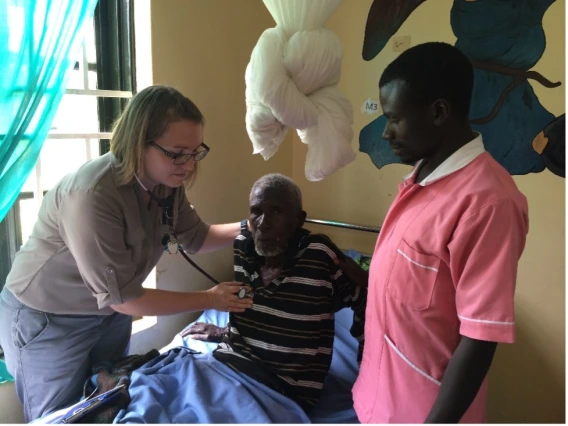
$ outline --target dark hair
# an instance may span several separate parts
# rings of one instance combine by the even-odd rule
[[[402,80],[407,84],[413,95],[427,102],[433,102],[438,99],[446,99],[457,113],[468,116],[473,88],[474,75],[472,65],[468,58],[454,46],[440,42],[429,42],[415,46],[405,51],[386,67],[379,81],[380,88],[395,80]]]
[[[297,184],[290,178],[284,175],[276,173],[268,174],[262,177],[255,182],[251,190],[251,196],[257,187],[263,189],[272,188],[286,191],[290,197],[291,207],[298,212],[302,211],[302,196],[301,191]]]

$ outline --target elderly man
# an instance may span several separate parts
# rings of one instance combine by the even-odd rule
[[[242,313],[231,313],[228,328],[222,329],[200,323],[193,325],[186,333],[197,339],[222,342],[214,352],[214,357],[234,369],[249,376],[296,401],[307,412],[318,402],[331,361],[334,338],[334,313],[348,305],[355,312],[351,333],[360,343],[358,353],[362,353],[366,288],[352,284],[336,265],[337,258],[343,256],[336,247],[326,236],[313,234],[302,228],[306,215],[302,208],[301,190],[290,178],[277,174],[271,174],[263,177],[254,184],[250,195],[249,232],[244,220],[241,233],[234,242],[234,258],[235,280],[249,285],[254,290],[247,295],[254,300],[253,307]]]

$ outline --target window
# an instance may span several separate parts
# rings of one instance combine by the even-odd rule
[[[27,240],[35,223],[44,194],[55,186],[57,182],[67,174],[76,170],[87,161],[108,152],[111,126],[122,110],[135,89],[135,73],[133,11],[133,0],[99,0],[83,44],[70,75],[65,92],[35,167],[23,187],[19,197],[6,217],[0,224],[0,289],[4,283],[16,253]]]

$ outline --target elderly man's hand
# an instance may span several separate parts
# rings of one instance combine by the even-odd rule
[[[197,322],[189,327],[181,333],[181,337],[191,336],[189,337],[195,340],[199,340],[209,342],[220,343],[225,333],[228,332],[228,327],[222,328],[212,324],[200,322]]]
[[[348,279],[354,284],[366,288],[368,284],[369,273],[363,269],[351,258],[344,255],[342,259],[335,259],[335,264],[346,274]]]

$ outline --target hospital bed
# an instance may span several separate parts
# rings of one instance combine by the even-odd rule
[[[325,383],[322,397],[319,403],[307,416],[312,423],[359,423],[353,408],[351,389],[358,373],[357,356],[357,342],[349,333],[352,321],[352,311],[346,308],[336,314],[335,328],[336,332],[331,367]],[[177,385],[169,386],[171,377],[161,377],[157,382],[145,376],[138,376],[135,371],[132,378],[130,393],[132,400],[127,410],[119,413],[117,422],[159,422],[166,421],[185,422],[194,418],[192,413],[187,417],[180,413],[171,412],[171,404],[165,407],[159,396],[149,396],[146,387],[158,383],[161,387],[158,392],[164,394],[178,391]],[[224,394],[224,399],[220,402],[226,411],[226,423],[241,422],[253,423],[266,422],[268,418],[278,422],[279,418],[290,420],[289,413],[279,413],[280,410],[300,410],[299,406],[290,406],[274,404],[263,413],[243,412],[241,419],[236,419],[240,414],[239,404],[243,405],[242,410],[255,410],[257,408],[238,400],[238,396],[230,394],[234,390],[222,384],[220,389],[208,389],[204,392]],[[162,355],[180,347],[188,348],[205,354],[214,350],[217,344],[194,340],[189,337],[181,337],[181,333],[176,336],[172,342],[161,350]],[[229,314],[211,310],[203,313],[196,321],[210,323],[220,326],[226,326]],[[204,401],[215,400],[219,395],[201,395]],[[172,370],[172,374],[187,374],[186,370]],[[261,393],[261,397],[273,397],[272,392],[266,390],[266,395]],[[197,415],[202,420],[213,420],[204,415]],[[296,413],[298,421],[302,419],[302,413]],[[189,374],[200,374],[190,369]],[[187,402],[183,396],[178,399]],[[149,406],[154,413],[148,413]],[[252,385],[263,386],[256,382]]]
[[[170,344],[161,349],[159,356],[132,373],[129,390],[131,401],[127,408],[120,411],[114,420],[115,423],[326,423],[359,423],[354,411],[351,390],[358,374],[357,355],[358,342],[350,334],[353,313],[348,307],[335,314],[335,336],[331,366],[325,382],[321,398],[317,406],[307,414],[294,402],[243,374],[236,372],[209,355],[218,344],[195,340],[188,336],[182,337],[183,331],[177,334]],[[228,313],[211,310],[205,312],[194,322],[205,322],[224,327],[228,321]],[[342,223],[317,220],[313,223],[374,232],[378,229]],[[49,423],[56,417],[52,414],[36,422]]]

